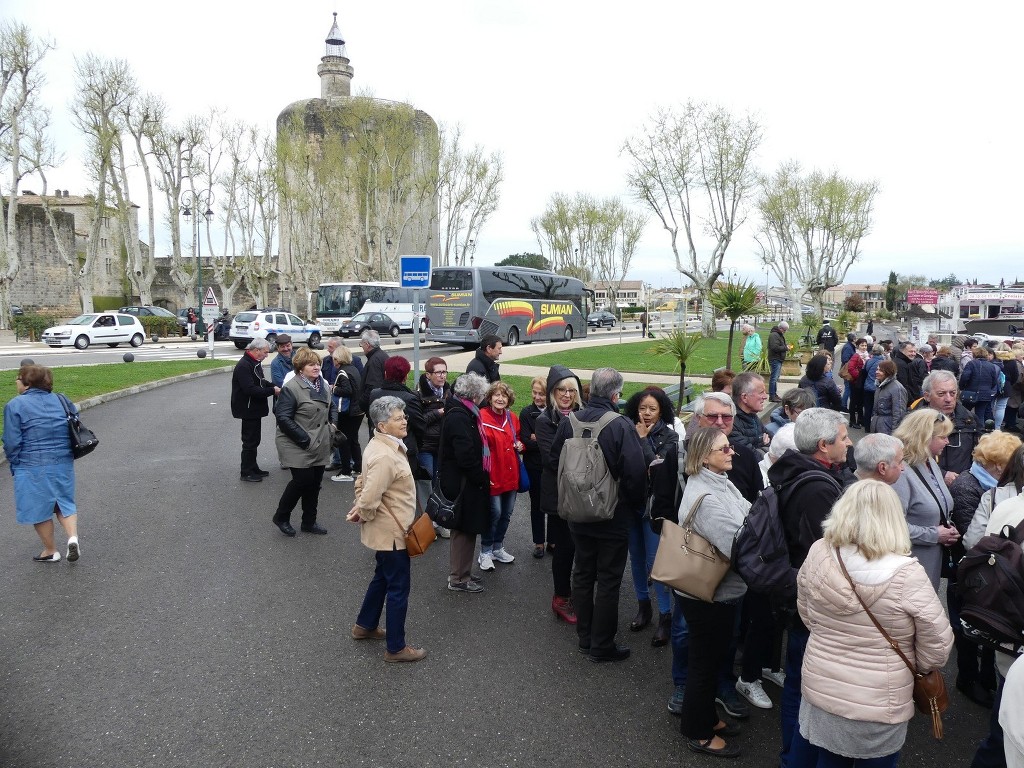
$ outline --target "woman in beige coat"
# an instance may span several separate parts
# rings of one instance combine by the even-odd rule
[[[374,433],[363,455],[363,472],[355,483],[356,500],[346,519],[360,525],[361,542],[376,553],[376,568],[351,633],[354,639],[386,639],[385,662],[414,662],[426,657],[426,650],[406,645],[405,626],[410,590],[410,559],[406,550],[405,532],[414,520],[416,503],[415,485],[403,440],[408,430],[403,401],[393,395],[375,399],[369,409],[370,423],[374,425]],[[386,632],[378,626],[386,602]]]
[[[944,666],[953,642],[951,627],[923,566],[910,555],[911,545],[900,499],[887,484],[874,480],[861,480],[848,488],[823,524],[824,538],[813,544],[798,576],[798,610],[810,633],[802,670],[802,695],[798,731],[795,735],[788,768],[804,768],[821,765],[884,768],[895,766],[906,736],[907,724],[914,714],[912,674],[898,654],[888,644],[864,610],[862,601],[921,673]],[[845,577],[840,563],[844,563],[854,585]]]

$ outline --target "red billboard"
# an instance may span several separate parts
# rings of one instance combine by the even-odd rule
[[[907,298],[906,300],[908,304],[927,305],[935,305],[938,303],[939,293],[937,290],[923,289],[912,289],[907,291]]]

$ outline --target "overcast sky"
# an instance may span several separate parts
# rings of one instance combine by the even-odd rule
[[[74,58],[88,52],[127,59],[143,87],[165,97],[175,121],[218,106],[234,117],[271,127],[285,105],[320,94],[316,71],[335,10],[355,74],[353,89],[412,103],[441,123],[460,124],[468,140],[504,154],[506,176],[500,208],[479,236],[477,263],[490,263],[512,253],[540,250],[529,226],[555,192],[628,197],[621,147],[657,107],[703,99],[759,115],[766,136],[755,162],[768,173],[786,159],[880,184],[872,232],[862,242],[863,257],[850,271],[846,282],[884,282],[889,270],[995,281],[1017,277],[1023,251],[1024,163],[1020,146],[1019,41],[1024,5],[1018,2],[774,2],[697,3],[672,1],[482,0],[383,0],[346,4],[320,0],[181,3],[116,0],[3,0],[3,13],[54,39],[58,48],[46,59],[47,96],[65,165],[51,176],[51,187],[88,192],[77,158],[81,144],[68,122]],[[629,276],[658,286],[679,285],[667,234],[651,221]],[[753,214],[731,244],[724,266],[760,283],[765,277],[752,240]]]

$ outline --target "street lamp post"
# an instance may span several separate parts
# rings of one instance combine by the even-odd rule
[[[186,222],[191,225],[193,240],[193,249],[196,261],[197,297],[196,309],[201,320],[202,318],[203,294],[201,272],[201,240],[199,236],[200,218],[204,218],[208,223],[212,222],[214,215],[212,208],[214,197],[210,189],[201,192],[187,191],[181,196],[182,215]],[[199,213],[204,207],[205,211]],[[205,320],[203,324],[205,331]]]
[[[474,262],[475,250],[475,242],[472,238],[468,242],[468,249],[470,253],[470,266],[472,267]]]

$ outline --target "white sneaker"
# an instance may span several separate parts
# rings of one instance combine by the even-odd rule
[[[736,682],[735,688],[738,694],[748,701],[752,706],[762,709],[771,709],[773,705],[771,700],[764,691],[760,680],[756,680],[748,683],[741,679]]]
[[[353,482],[354,478],[350,475],[343,474],[339,473],[331,477],[331,482]]]
[[[505,564],[513,562],[515,557],[502,548],[503,547],[493,551],[492,554],[493,560]]]
[[[73,536],[68,539],[66,558],[68,562],[74,562],[78,560],[80,555],[80,546],[77,536]]]
[[[786,675],[783,671],[775,671],[768,668],[762,668],[761,676],[763,680],[769,681],[780,688],[784,687]]]
[[[494,565],[491,553],[481,553],[478,559],[478,564],[481,571],[491,571],[495,570],[495,565]]]
[[[451,537],[451,533],[449,529],[439,525],[435,524],[433,525],[437,538],[448,539]]]

